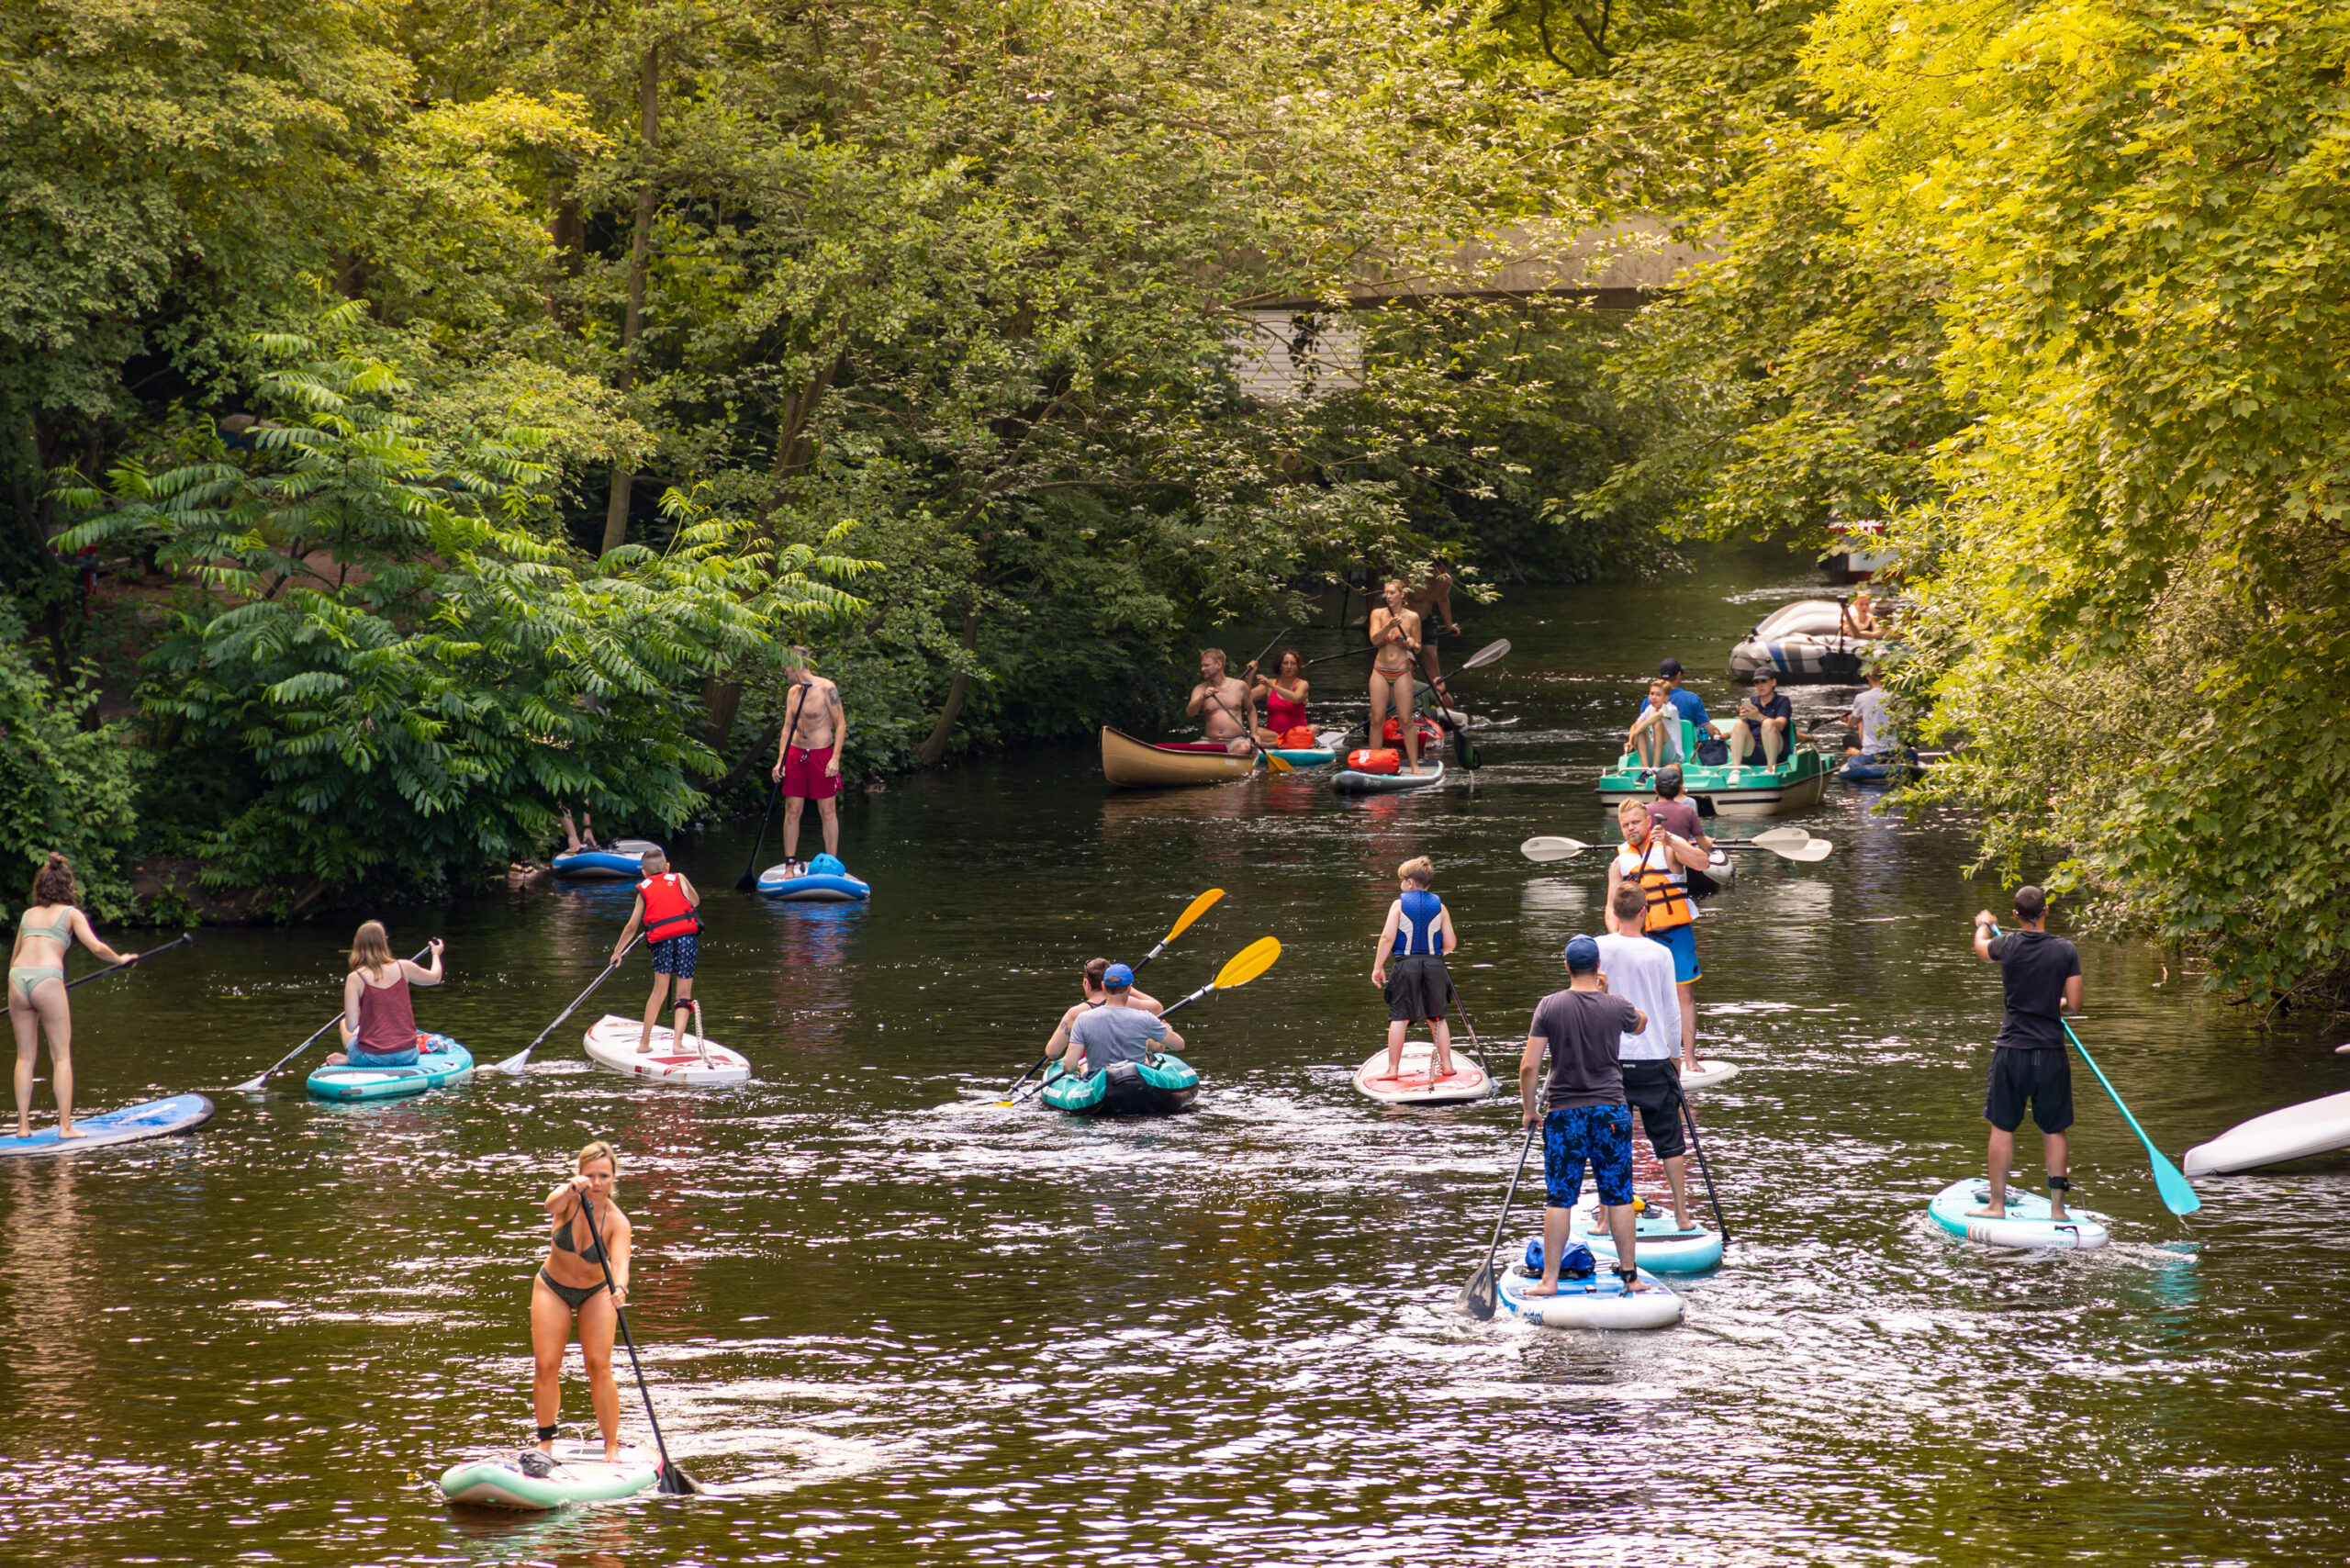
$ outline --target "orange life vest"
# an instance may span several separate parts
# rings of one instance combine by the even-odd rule
[[[1695,915],[1684,880],[1677,880],[1663,831],[1652,825],[1646,849],[1637,848],[1627,840],[1624,852],[1640,857],[1638,883],[1646,899],[1643,930],[1655,932],[1692,923]],[[1661,869],[1653,864],[1661,851],[1664,864]]]
[[[667,940],[683,935],[698,933],[701,928],[698,915],[688,900],[677,873],[673,871],[648,878],[636,884],[644,907],[643,930],[649,943]]]

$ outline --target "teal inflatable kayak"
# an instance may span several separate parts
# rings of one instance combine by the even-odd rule
[[[93,1115],[77,1118],[75,1130],[87,1136],[62,1140],[52,1126],[27,1137],[0,1137],[0,1157],[67,1153],[191,1132],[207,1122],[216,1112],[212,1102],[201,1094],[185,1094]]]
[[[452,1504],[520,1511],[544,1511],[571,1505],[623,1498],[644,1491],[654,1484],[659,1473],[655,1454],[632,1445],[622,1445],[619,1461],[606,1461],[601,1441],[557,1440],[551,1457],[533,1448],[453,1465],[441,1476],[440,1487]]]
[[[389,1067],[345,1065],[323,1066],[311,1072],[307,1081],[309,1093],[320,1099],[341,1102],[373,1100],[410,1095],[464,1081],[474,1072],[475,1061],[466,1047],[444,1036],[419,1033],[419,1059],[414,1065]]]
[[[1930,1200],[1929,1212],[1935,1224],[1946,1232],[1991,1246],[2024,1249],[2094,1249],[2108,1245],[2110,1238],[2102,1217],[2069,1206],[2066,1219],[2053,1219],[2050,1201],[2042,1195],[2009,1186],[2002,1215],[1980,1215],[1971,1213],[1986,1205],[1990,1193],[1986,1177],[1973,1177],[1952,1183]]]
[[[1181,1058],[1155,1052],[1146,1061],[1117,1063],[1105,1070],[1081,1075],[1070,1074],[1058,1062],[1048,1069],[1041,1096],[1046,1105],[1071,1114],[1090,1116],[1168,1114],[1189,1107],[1198,1096],[1199,1076]]]

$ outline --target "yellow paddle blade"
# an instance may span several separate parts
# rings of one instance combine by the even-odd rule
[[[1252,944],[1230,959],[1217,976],[1214,986],[1220,990],[1245,984],[1265,973],[1279,958],[1281,950],[1278,939],[1267,936]]]
[[[1203,913],[1225,895],[1223,889],[1210,889],[1194,899],[1172,925],[1161,944],[1170,943],[1179,936]]]
[[[1280,773],[1287,773],[1294,771],[1294,766],[1285,758],[1268,753],[1266,754],[1270,771]]]

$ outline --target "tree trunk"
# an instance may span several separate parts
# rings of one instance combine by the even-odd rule
[[[632,388],[638,366],[638,351],[646,288],[650,230],[658,196],[649,167],[638,196],[632,243],[619,385],[623,393]],[[640,93],[642,137],[648,161],[658,147],[658,114],[661,53],[657,43],[649,48],[643,66]],[[607,554],[625,542],[633,475],[629,468],[614,465],[601,549]]]
[[[918,749],[918,761],[924,767],[936,765],[943,757],[949,736],[967,696],[968,682],[968,671],[958,669],[950,685],[950,689],[941,714],[933,731]],[[967,654],[975,649],[979,619],[979,608],[975,605],[967,611],[961,644]]]
[[[730,739],[739,711],[744,687],[740,683],[714,675],[706,679],[702,699],[707,719],[706,739],[711,747],[722,753]]]

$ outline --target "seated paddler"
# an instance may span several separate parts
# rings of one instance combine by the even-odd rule
[[[1181,1036],[1154,1013],[1132,1004],[1133,971],[1125,964],[1112,964],[1103,974],[1104,1004],[1080,1016],[1070,1029],[1069,1072],[1086,1076],[1122,1062],[1144,1062],[1154,1048],[1180,1052],[1184,1043]]]

